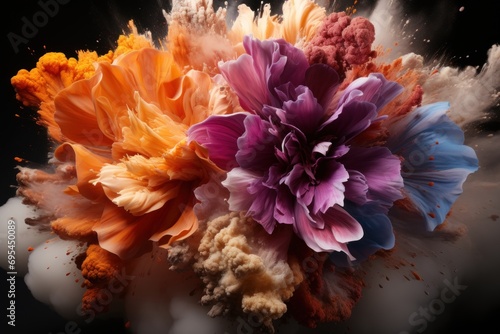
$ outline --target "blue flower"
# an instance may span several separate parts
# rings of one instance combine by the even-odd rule
[[[478,169],[478,160],[474,150],[464,144],[464,132],[447,117],[446,112],[450,106],[445,101],[419,107],[389,127],[390,135],[387,142],[387,147],[395,154],[399,155],[403,158],[402,173],[404,184],[404,193],[410,201],[413,209],[424,218],[426,230],[432,231],[444,221],[457,197],[463,192],[462,186],[468,175]]]

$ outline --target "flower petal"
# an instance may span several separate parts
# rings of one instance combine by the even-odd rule
[[[305,206],[297,204],[295,207],[295,213],[296,223],[294,226],[299,237],[303,239],[310,248],[317,252],[330,252],[337,251],[346,253],[351,259],[355,259],[348,250],[347,243],[360,239],[363,235],[363,231],[360,224],[344,210],[338,206],[333,207],[324,214],[315,216],[314,218],[321,220],[325,226],[321,229],[316,227],[313,222],[313,218]]]
[[[259,68],[266,64],[255,64],[255,60],[248,54],[243,54],[236,60],[218,64],[222,74],[231,87],[236,93],[239,99],[240,104],[245,110],[257,113],[261,110],[264,104],[271,104],[271,101],[266,81],[265,68]]]
[[[113,141],[101,131],[94,109],[94,106],[91,94],[92,88],[97,81],[95,76],[90,79],[77,81],[69,87],[58,94],[54,100],[55,108],[54,118],[61,129],[61,133],[70,140],[95,150],[101,151],[109,150]]]
[[[235,211],[245,211],[250,216],[263,226],[268,233],[272,233],[276,222],[274,218],[275,205],[276,201],[276,190],[268,187],[263,184],[263,176],[245,169],[237,167],[233,169],[227,174],[227,178],[221,183],[230,191],[230,196],[228,200],[230,210]]]
[[[340,84],[340,80],[338,75],[336,71],[331,67],[325,64],[313,64],[306,70],[305,84],[313,93],[319,104],[326,110],[331,102],[335,93],[336,93]]]
[[[477,157],[473,149],[463,144],[464,140],[463,131],[449,119],[446,113],[449,107],[449,103],[441,102],[420,107],[393,125],[389,128],[390,134],[387,145],[391,151],[402,156],[404,160],[402,176],[404,180],[404,190],[424,219],[428,230],[432,230],[442,223],[456,199],[462,192],[462,186],[468,175],[478,169],[478,162]]]
[[[229,115],[215,115],[211,116],[204,121],[190,127],[188,131],[188,137],[189,141],[196,141],[208,150],[210,159],[219,167],[225,170],[231,170],[234,166],[238,166],[235,156],[238,151],[237,140],[245,131],[244,120],[249,114],[245,113],[236,113]]]
[[[314,96],[311,90],[304,86],[300,86],[295,90],[298,94],[297,99],[284,102],[282,108],[277,110],[277,115],[281,120],[282,123],[291,125],[301,130],[306,136],[312,134],[317,130],[319,123],[322,119],[325,113],[325,111]]]
[[[376,105],[377,111],[384,106],[402,92],[403,87],[397,83],[392,81],[388,81],[381,73],[371,73],[366,77],[358,78],[351,83],[344,91],[339,101],[339,105],[341,105],[352,99],[355,99],[359,101],[370,102]],[[362,91],[362,95],[358,93]]]
[[[274,213],[274,217],[278,223],[283,224],[295,224],[294,210],[296,199],[290,192],[288,188],[284,186],[279,186],[277,192],[276,203]]]
[[[320,158],[317,162],[316,172],[315,174],[317,183],[314,188],[314,197],[312,211],[315,215],[319,212],[324,213],[335,205],[337,204],[343,207],[344,199],[344,194],[345,188],[344,183],[349,179],[349,174],[343,165],[332,158]]]
[[[364,175],[360,171],[350,169],[348,170],[349,176],[348,182],[345,183],[345,198],[359,205],[365,204],[367,201],[368,186],[367,181]]]
[[[247,211],[250,207],[252,203],[253,199],[248,190],[248,187],[253,183],[261,181],[261,175],[255,172],[252,172],[242,168],[236,167],[230,171],[227,175],[226,179],[222,181],[222,185],[228,189],[230,193],[230,196],[228,200],[229,206],[230,211]]]
[[[349,243],[348,248],[353,257],[356,258],[356,262],[364,261],[370,256],[381,249],[388,250],[393,248],[395,243],[395,238],[391,221],[387,215],[383,212],[378,203],[371,202],[366,205],[359,206],[347,201],[345,207],[346,211],[360,223],[364,233],[362,238],[358,240]],[[333,256],[334,262],[338,264],[344,261],[337,256]]]
[[[401,162],[399,158],[391,153],[386,147],[373,147],[369,148],[355,147],[351,147],[350,151],[339,160],[345,165],[348,170],[354,170],[362,173],[368,186],[368,191],[366,195],[368,200],[375,200],[381,203],[387,210],[392,206],[394,201],[403,197],[401,191],[404,185],[401,173]]]
[[[331,116],[321,127],[319,133],[326,136],[328,134],[336,136],[339,143],[345,143],[369,127],[372,122],[377,118],[377,110],[374,104],[367,102],[362,102],[355,100],[350,100],[341,106],[334,115]]]
[[[112,159],[95,154],[89,150],[84,146],[77,144],[70,144],[66,143],[61,145],[55,150],[54,155],[58,160],[65,162],[69,161],[74,162],[75,168],[76,170],[77,182],[75,186],[79,194],[93,201],[100,201],[105,197],[101,185],[95,185],[90,182],[97,176],[98,171],[106,164],[111,162]]]
[[[261,41],[246,35],[243,42],[247,54],[242,55],[236,60],[219,64],[220,71],[226,80],[239,97],[240,103],[245,110],[260,114],[264,105],[280,106],[281,102],[276,93],[275,88],[287,83],[297,86],[303,82],[306,70],[310,66],[302,50],[298,49],[281,39]]]
[[[258,115],[249,115],[244,119],[245,132],[237,140],[237,144],[239,149],[235,156],[238,165],[244,168],[255,170],[267,171],[269,168],[269,164],[275,161],[274,148],[278,143],[278,139],[269,132],[271,126],[268,122],[263,120]]]

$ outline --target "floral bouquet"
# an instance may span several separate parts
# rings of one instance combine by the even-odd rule
[[[48,279],[44,259],[58,253],[67,259],[58,275],[66,277],[67,299],[54,307],[69,318],[75,312],[87,322],[118,311],[132,331],[149,333],[175,324],[175,316],[165,316],[165,324],[139,322],[130,311],[153,306],[155,300],[171,298],[171,309],[178,295],[193,299],[204,315],[235,320],[249,319],[253,328],[272,333],[279,322],[294,321],[306,327],[347,320],[363,292],[363,266],[377,258],[390,257],[400,235],[446,229],[446,219],[468,175],[479,168],[475,151],[464,144],[463,130],[449,117],[450,103],[437,100],[423,88],[436,74],[421,65],[421,56],[409,55],[385,61],[386,49],[373,47],[376,29],[370,20],[350,12],[332,12],[310,0],[285,0],[281,14],[272,14],[269,4],[256,13],[245,5],[239,5],[237,19],[227,25],[226,8],[214,9],[211,1],[176,1],[166,15],[168,34],[157,46],[148,33],[139,33],[133,22],[129,22],[130,32],[119,37],[116,49],[102,55],[82,50],[75,59],[60,53],[46,53],[31,71],[21,70],[11,79],[19,101],[38,110],[38,123],[46,128],[54,147],[46,168],[19,167],[17,197],[35,214],[26,219],[32,235],[26,281],[37,298],[50,304],[48,295],[38,292],[38,282]],[[140,303],[138,295],[150,293],[150,304]]]

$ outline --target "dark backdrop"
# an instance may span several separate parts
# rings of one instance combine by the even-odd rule
[[[74,56],[76,50],[85,49],[96,50],[101,54],[113,48],[117,37],[126,27],[126,22],[133,18],[140,30],[147,29],[152,31],[154,37],[164,36],[167,30],[160,8],[168,8],[168,2],[163,0],[127,1],[125,6],[123,1],[81,0],[60,0],[58,11],[25,43],[19,44],[17,51],[8,38],[8,34],[12,32],[21,35],[24,17],[31,21],[34,15],[42,8],[38,1],[17,0],[4,3],[1,16],[2,27],[1,86],[2,107],[0,113],[2,127],[0,145],[2,168],[0,191],[2,204],[15,193],[15,155],[35,163],[45,163],[49,147],[44,130],[36,125],[33,119],[35,112],[21,107],[15,99],[15,93],[10,84],[10,79],[21,68],[32,69],[40,55],[50,51],[64,52],[68,56]],[[452,65],[463,66],[479,66],[485,62],[487,51],[492,44],[500,42],[499,9],[496,0],[491,2],[463,0],[453,2],[465,8],[463,12],[449,12],[453,19],[446,26],[446,31],[442,31],[426,45],[427,56],[447,54]],[[15,333],[58,333],[64,330],[65,321],[43,304],[32,298],[22,279],[17,279],[17,324]],[[468,308],[473,307],[467,298],[460,298],[448,312],[453,312],[454,320],[448,324],[447,331],[451,332],[473,326],[480,332],[479,327],[491,326],[497,328],[494,310],[480,319],[470,319],[467,315]],[[420,1],[405,1],[406,10],[409,14],[422,13],[428,16],[430,21],[443,19],[432,14],[437,2],[432,0]],[[94,322],[87,328],[83,329],[82,333],[125,333],[122,321],[110,321],[105,323]],[[358,1],[358,5],[368,8],[372,7],[376,1]],[[5,272],[2,270],[2,286],[5,286]],[[5,328],[6,317],[2,314],[2,327]],[[2,296],[2,309],[5,310],[5,300]],[[274,9],[279,9],[280,5],[273,5]],[[2,288],[2,294],[8,290]]]

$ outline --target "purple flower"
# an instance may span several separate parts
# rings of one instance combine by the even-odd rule
[[[210,158],[220,167],[229,171],[223,184],[229,191],[229,208],[235,211],[246,211],[271,234],[277,224],[291,224],[295,232],[312,249],[319,252],[341,251],[353,258],[347,244],[365,238],[377,240],[380,247],[392,247],[393,237],[389,221],[379,219],[380,214],[385,217],[393,202],[402,197],[403,180],[401,176],[401,160],[384,147],[365,147],[354,144],[354,139],[374,122],[379,121],[378,110],[398,94],[402,89],[398,84],[388,81],[379,73],[353,81],[338,97],[337,91],[339,82],[338,74],[330,66],[319,64],[309,65],[302,51],[281,40],[260,41],[246,36],[244,43],[247,53],[239,58],[220,65],[221,73],[238,96],[241,104],[247,112],[223,116],[213,116],[189,129],[189,139],[197,141],[208,150]],[[376,226],[383,225],[390,233],[383,234],[389,241],[380,241],[380,235],[373,237],[364,234],[372,229],[369,222],[359,223],[349,211],[357,212],[364,207],[369,207],[376,215]],[[356,209],[346,211],[346,205]]]

